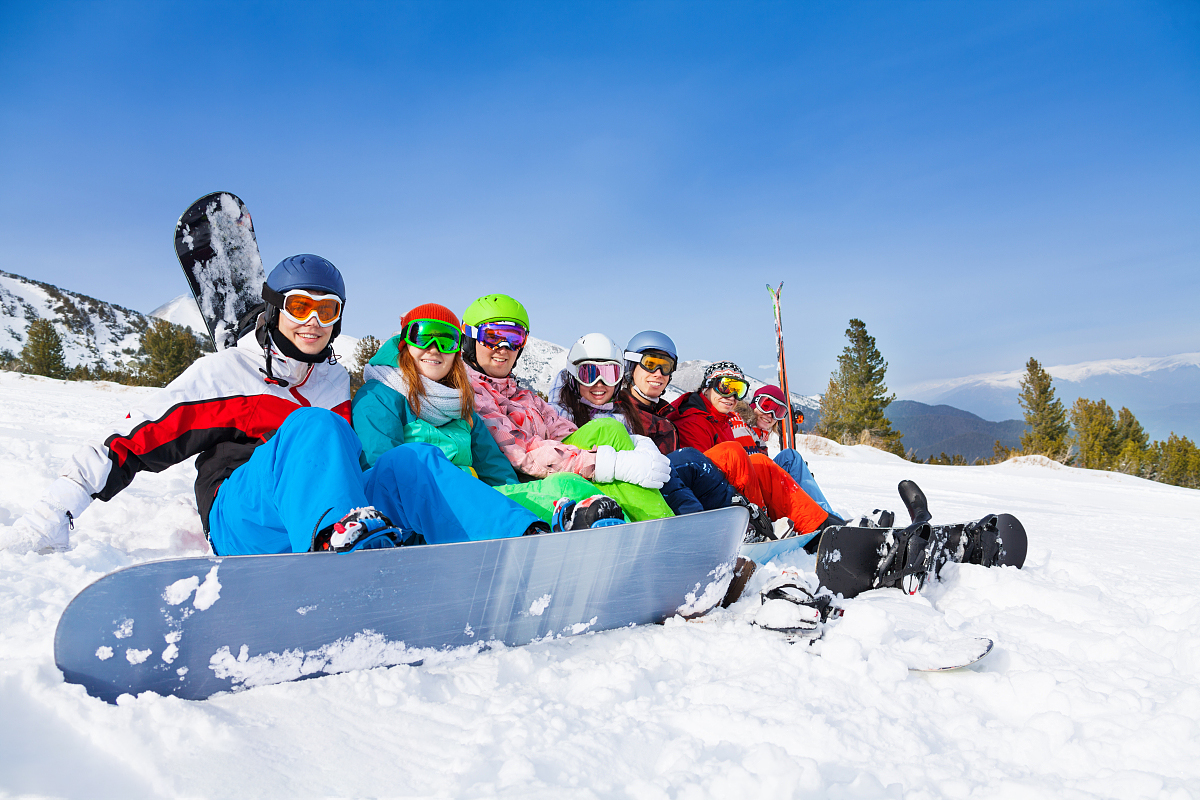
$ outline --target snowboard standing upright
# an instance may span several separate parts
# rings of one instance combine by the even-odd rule
[[[175,229],[175,251],[217,351],[235,346],[240,334],[240,325],[250,310],[262,302],[261,292],[265,277],[250,215],[244,204],[237,196],[227,192],[214,192],[198,199],[180,216]]]

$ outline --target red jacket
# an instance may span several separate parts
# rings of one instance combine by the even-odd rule
[[[678,443],[680,447],[692,447],[703,452],[722,442],[731,441],[735,439],[728,417],[715,410],[701,392],[689,392],[676,399],[671,405],[671,409],[666,418],[674,424],[678,435]]]

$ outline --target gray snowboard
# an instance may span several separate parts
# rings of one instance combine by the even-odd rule
[[[200,700],[216,693],[370,667],[419,662],[458,648],[476,648],[495,640],[509,646],[697,614],[715,606],[724,596],[748,520],[746,509],[735,507],[679,517],[580,531],[476,542],[419,546],[348,553],[187,558],[143,563],[109,574],[83,590],[65,609],[55,635],[55,660],[68,682],[84,685],[89,694],[113,703],[120,694],[149,691]]]

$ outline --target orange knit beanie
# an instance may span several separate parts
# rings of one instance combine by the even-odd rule
[[[441,305],[433,303],[427,303],[414,307],[401,318],[401,325],[402,329],[407,327],[409,323],[415,320],[426,319],[442,321],[455,326],[461,330],[462,326],[457,316],[447,308]]]

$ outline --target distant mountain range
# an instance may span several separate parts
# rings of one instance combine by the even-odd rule
[[[1172,431],[1195,441],[1200,438],[1200,353],[1186,353],[1167,357],[1116,359],[1044,367],[1053,378],[1056,395],[1068,408],[1080,397],[1096,400],[1105,399],[1114,410],[1129,408],[1153,439],[1165,440]],[[1015,371],[984,374],[923,383],[899,389],[897,393],[905,398],[932,404],[945,404],[970,411],[986,420],[1001,420],[1024,417],[1018,402],[1020,381],[1026,372],[1023,368]]]
[[[1024,420],[989,421],[969,412],[946,405],[933,406],[914,401],[896,400],[887,407],[886,414],[893,427],[904,434],[903,445],[906,451],[915,450],[916,457],[922,460],[945,453],[950,456],[961,455],[970,463],[980,458],[987,459],[993,457],[995,441],[999,440],[1004,446],[1012,448],[1017,446],[1025,429]]]

